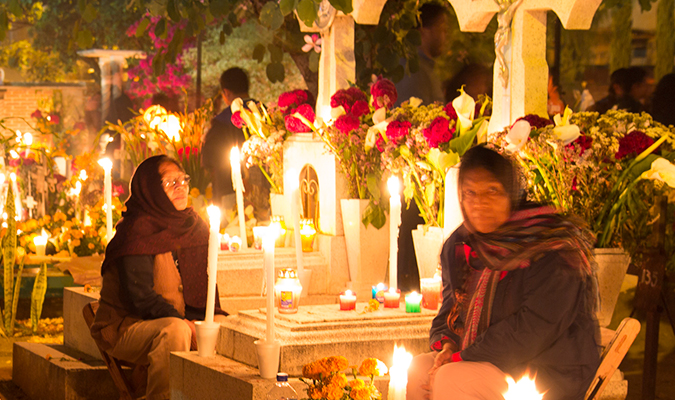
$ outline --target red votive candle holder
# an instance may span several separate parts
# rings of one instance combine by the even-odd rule
[[[355,310],[356,306],[356,294],[350,290],[347,290],[339,294],[341,295],[339,297],[340,306],[340,310],[344,311]]]
[[[384,308],[399,308],[400,302],[400,289],[390,288],[389,290],[384,292]]]
[[[441,290],[442,283],[440,277],[435,277],[433,278],[425,278],[421,279],[421,292],[423,297],[422,304],[423,307],[428,309],[435,310],[438,308]]]

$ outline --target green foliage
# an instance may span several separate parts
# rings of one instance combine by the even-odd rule
[[[66,80],[72,77],[67,71],[67,67],[61,62],[57,54],[43,51],[36,49],[26,40],[20,40],[5,46],[0,47],[0,65],[6,65],[12,68],[19,70],[27,81],[38,82],[58,82]]]
[[[47,268],[46,263],[43,263],[40,268],[38,273],[36,276],[31,297],[31,309],[30,316],[33,334],[37,333],[38,324],[41,314],[46,292],[47,288]]]
[[[675,0],[661,0],[658,5],[657,13],[656,42],[656,62],[654,74],[657,81],[667,74],[673,72],[673,61],[675,50],[675,33],[673,29],[675,26]]]

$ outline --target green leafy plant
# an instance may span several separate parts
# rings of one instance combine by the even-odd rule
[[[2,311],[3,329],[4,336],[13,336],[16,310],[20,291],[21,276],[24,262],[22,257],[16,276],[16,282],[14,278],[14,269],[16,257],[17,239],[17,235],[15,201],[12,185],[8,185],[7,196],[5,211],[7,215],[7,230],[2,241],[3,269],[4,278],[3,282],[4,292],[4,307]]]

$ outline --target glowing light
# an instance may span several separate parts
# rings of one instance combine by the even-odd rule
[[[400,183],[398,177],[394,176],[393,176],[388,179],[387,184],[387,185],[390,195],[398,195],[400,191]]]
[[[98,162],[99,165],[104,168],[104,170],[108,171],[112,169],[112,161],[108,158],[107,157],[105,158],[99,159]]]
[[[16,179],[17,177],[15,172],[11,172],[13,173],[10,173],[10,179],[12,182],[16,181]]]
[[[407,372],[412,360],[413,356],[405,350],[404,346],[399,347],[395,344],[393,358],[393,364],[389,371],[390,378],[389,387],[389,398],[394,400],[405,399],[406,395],[407,377],[408,379]]]
[[[505,400],[540,400],[543,398],[543,394],[538,393],[533,379],[530,379],[529,376],[525,376],[517,382],[509,376],[507,376],[506,380],[508,384],[508,391],[503,394]]]
[[[219,229],[215,227],[219,227],[220,225],[221,213],[220,208],[214,205],[211,205],[207,207],[207,213],[209,217],[210,225],[212,229],[215,229],[216,233]]]
[[[14,150],[10,150],[10,154],[11,158],[16,159],[18,159],[20,157],[18,153]]]
[[[27,132],[23,134],[23,139],[22,137],[23,143],[27,146],[31,146],[33,142],[33,139],[32,134]]]
[[[79,174],[79,178],[81,181],[85,181],[89,178],[88,177],[86,170],[81,170]]]

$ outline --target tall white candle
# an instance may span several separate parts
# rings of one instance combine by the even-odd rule
[[[268,344],[270,344],[275,341],[274,322],[275,307],[274,304],[274,293],[275,271],[274,255],[276,238],[276,229],[270,228],[266,228],[263,235],[262,242],[264,257],[264,268],[266,276],[267,285],[266,304],[266,311],[267,333],[266,339]]]
[[[459,165],[456,166],[451,168],[447,172],[445,179],[444,219],[444,236],[447,237],[464,222],[459,201],[458,188],[458,179]]]
[[[241,172],[240,155],[238,147],[236,146],[231,149],[230,158],[232,174],[232,180],[236,195],[237,210],[240,233],[240,236],[242,240],[242,248],[247,249],[247,238],[245,220],[243,195],[244,187]]]
[[[388,396],[388,400],[406,400],[407,372],[412,359],[412,354],[406,352],[405,347],[394,346],[393,364],[389,371],[390,376]]]
[[[291,178],[287,180],[291,197],[291,211],[293,222],[294,237],[297,265],[298,276],[302,276],[304,272],[304,263],[300,230],[300,223],[302,211],[301,196],[299,186],[298,177],[294,169],[291,169],[287,172]]]
[[[209,324],[214,322],[214,314],[216,290],[217,272],[217,261],[220,244],[220,223],[221,213],[219,208],[214,205],[207,206],[207,213],[209,217],[210,227],[210,231],[208,245],[208,264],[207,269],[208,281],[206,307],[205,322]]]
[[[394,176],[389,178],[387,183],[390,195],[390,235],[389,268],[389,287],[397,290],[397,264],[398,242],[399,228],[401,221],[401,214],[400,185],[398,177]]]
[[[103,158],[98,161],[100,166],[104,168],[104,193],[106,208],[106,239],[109,244],[112,239],[113,234],[112,219],[112,184],[111,179],[112,161],[108,158]]]

